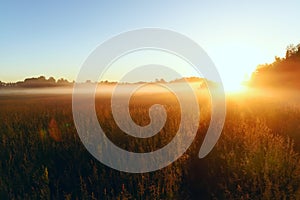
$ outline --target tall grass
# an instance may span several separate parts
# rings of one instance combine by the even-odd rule
[[[257,103],[251,99],[251,105],[246,107],[239,101],[229,101],[226,121],[223,133],[215,148],[206,158],[200,160],[196,157],[209,122],[210,113],[207,105],[201,105],[201,120],[196,140],[185,154],[171,165],[156,172],[141,174],[130,174],[116,171],[101,164],[88,153],[78,137],[73,122],[71,108],[71,97],[63,95],[32,95],[30,96],[18,96],[0,97],[0,156],[1,160],[0,169],[0,199],[198,199],[202,198],[229,199],[298,199],[297,192],[300,185],[300,174],[299,155],[294,149],[294,139],[297,145],[297,127],[288,126],[288,121],[294,122],[300,115],[293,109],[285,108],[280,111],[280,105],[267,106],[269,101]],[[165,106],[168,114],[168,119],[165,127],[157,136],[144,140],[130,138],[118,129],[111,115],[108,97],[96,100],[99,121],[112,141],[123,148],[140,152],[145,152],[161,148],[169,142],[177,131],[180,115],[177,102],[170,96],[168,99],[160,99]],[[157,102],[156,98],[132,101],[131,113],[134,121],[142,126],[150,122],[147,113],[150,104]],[[284,122],[277,119],[282,116],[276,113],[282,113],[286,118]],[[290,132],[284,134],[286,127]],[[274,110],[278,110],[270,117]]]
[[[257,119],[256,123],[251,126],[245,120],[241,122],[237,126],[229,128],[224,131],[222,140],[217,144],[212,161],[213,170],[210,171],[213,177],[219,176],[218,187],[214,195],[219,198],[230,199],[296,199],[300,181],[300,168],[299,155],[294,150],[294,143],[288,137],[272,134],[270,130],[265,123]]]

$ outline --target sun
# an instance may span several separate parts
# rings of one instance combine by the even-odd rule
[[[234,83],[226,84],[227,83],[223,84],[225,92],[239,92],[243,90],[244,88],[241,83]]]
[[[223,86],[226,93],[230,93],[241,92],[246,88],[244,84],[243,86],[243,82],[247,81],[248,80],[247,76],[245,76],[242,78],[241,79],[238,75],[238,77],[234,77],[230,79],[225,79],[227,80],[223,81]]]
[[[210,52],[210,55],[215,64],[217,68],[223,84],[224,88],[226,92],[232,92],[243,91],[246,87],[242,83],[249,80],[251,74],[255,71],[258,64],[265,62],[266,58],[261,49],[261,46],[255,43],[252,43],[236,38],[230,41],[226,41],[222,44],[218,44],[213,51]]]

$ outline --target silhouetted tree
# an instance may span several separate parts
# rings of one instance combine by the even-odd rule
[[[47,81],[50,83],[56,83],[56,80],[52,77],[50,77]]]
[[[300,87],[299,77],[300,75],[300,44],[296,45],[291,44],[287,46],[285,58],[281,58],[275,55],[275,60],[273,63],[269,64],[258,65],[256,71],[252,74],[251,78],[250,85],[262,86],[273,87],[281,86],[296,87]]]

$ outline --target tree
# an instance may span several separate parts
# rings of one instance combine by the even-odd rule
[[[287,46],[286,51],[286,59],[287,59],[294,55],[298,52],[299,46],[300,45],[295,46],[292,44],[291,44]]]
[[[46,80],[45,76],[41,76],[37,78],[39,81],[46,81]],[[31,78],[34,79],[36,78]]]
[[[275,62],[279,62],[283,60],[278,56],[275,56]]]
[[[160,79],[156,78],[155,81],[157,83],[166,83],[166,81],[162,78]]]
[[[60,86],[66,86],[70,84],[70,82],[68,80],[61,78],[57,80],[57,84]]]
[[[56,83],[56,80],[52,77],[51,76],[48,80],[49,83]]]

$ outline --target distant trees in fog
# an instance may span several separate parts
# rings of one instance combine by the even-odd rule
[[[45,76],[41,76],[37,78],[27,78],[23,81],[15,82],[17,83],[5,83],[0,81],[0,87],[15,87],[28,88],[32,88],[49,87],[68,86],[72,86],[72,84],[74,84],[65,79],[61,78],[56,81],[55,78],[51,77],[47,79]]]
[[[44,76],[41,76],[37,77],[27,78],[23,81],[21,81],[14,83],[5,83],[0,81],[0,88],[10,88],[14,87],[19,88],[33,88],[52,87],[58,87],[65,86],[63,87],[74,86],[72,85],[76,82],[69,82],[68,80],[61,78],[57,80],[56,81],[54,77],[49,77],[48,79]],[[205,82],[213,84],[214,83],[210,81],[203,78],[195,77],[185,77],[183,78],[179,78],[169,81],[167,81],[162,78],[156,78],[154,82],[150,82],[142,81],[132,83],[126,82],[120,82],[119,84],[123,84],[123,85],[130,84],[137,84],[156,83],[163,83],[161,84],[170,83],[175,83],[188,82],[192,83],[199,82],[202,86]],[[118,82],[114,81],[103,80],[98,83],[98,84],[109,85],[113,85],[118,84],[119,83]],[[84,82],[79,84],[97,84],[97,82],[91,81],[92,80],[87,80]]]

